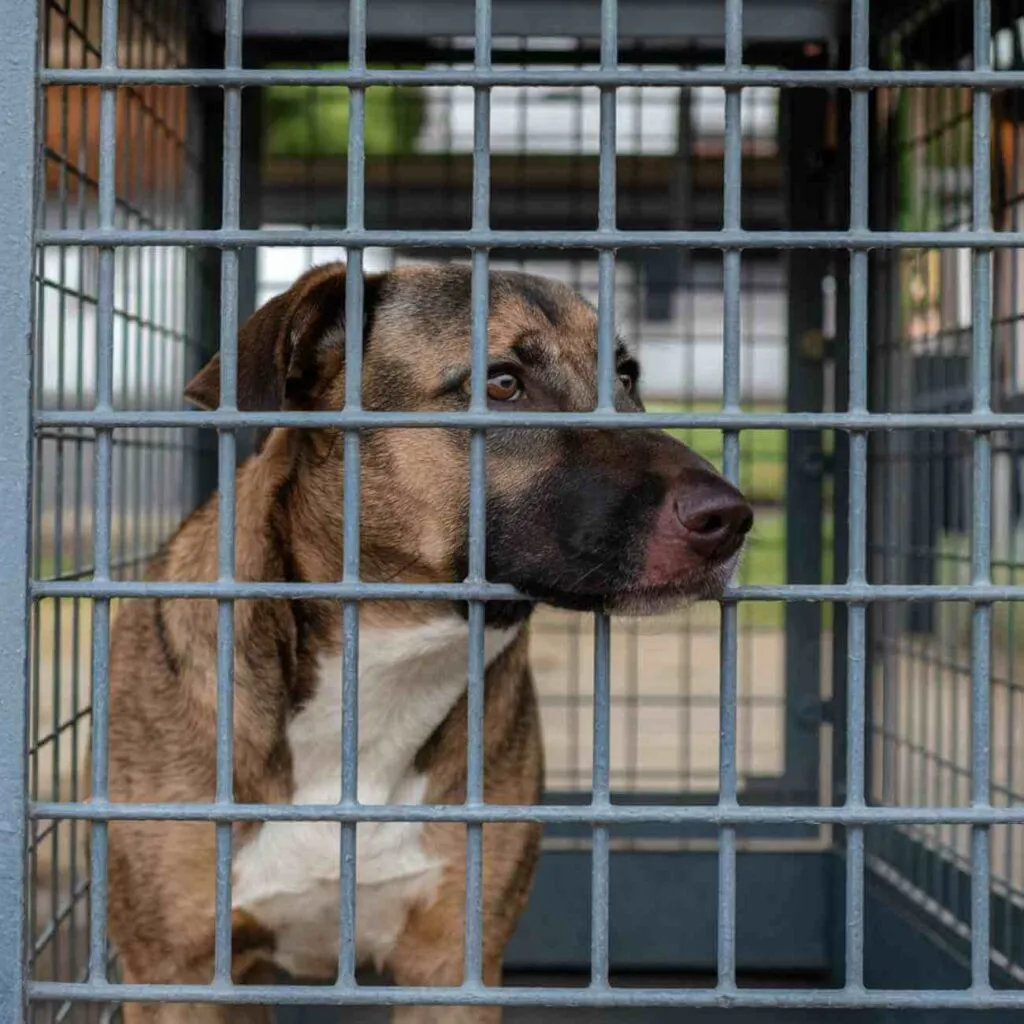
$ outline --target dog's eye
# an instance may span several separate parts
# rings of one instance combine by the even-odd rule
[[[487,394],[490,399],[494,401],[506,402],[515,401],[523,394],[523,386],[516,376],[507,372],[503,372],[491,376],[488,380]]]
[[[619,374],[619,378],[627,394],[631,394],[633,391],[635,386],[635,382],[631,375],[624,373]]]

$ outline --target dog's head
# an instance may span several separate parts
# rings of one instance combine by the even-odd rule
[[[535,601],[578,610],[652,611],[688,598],[716,597],[730,578],[752,520],[752,511],[739,492],[692,450],[661,431],[513,428],[487,430],[487,580],[511,584]],[[364,431],[361,440],[363,578],[455,582],[467,575],[470,436],[465,429],[421,428]],[[374,411],[457,411],[469,405],[471,349],[471,277],[468,267],[452,266],[405,268],[364,279],[363,406]],[[597,313],[570,288],[552,280],[510,272],[490,274],[487,395],[490,408],[504,412],[589,411],[597,404]],[[315,268],[255,313],[239,333],[237,403],[242,410],[343,409],[345,384],[345,268],[337,264]],[[340,578],[343,446],[337,430],[278,430],[263,440],[258,458],[275,463],[300,514],[292,520],[305,551],[301,572],[310,579]],[[616,350],[615,408],[641,412],[637,361],[621,342]],[[204,408],[218,406],[220,367],[216,358],[191,381],[186,396]],[[492,601],[488,619],[524,613]]]

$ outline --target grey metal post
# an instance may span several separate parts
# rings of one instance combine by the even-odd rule
[[[33,215],[33,172],[35,168],[37,17],[38,5],[14,0],[1,0],[0,16],[7,27],[0,81],[9,108],[0,126],[0,144],[5,155],[4,200],[0,207],[0,308],[4,309],[5,329],[4,373],[0,376],[0,414],[4,426],[0,438],[0,461],[4,470],[4,485],[0,490],[0,515],[6,527],[0,587],[0,650],[5,668],[0,683],[0,890],[7,899],[7,909],[0,917],[0,1020],[15,1022],[24,1019],[24,909],[25,831],[26,678],[28,646],[27,592],[30,465],[30,352],[32,327]]]

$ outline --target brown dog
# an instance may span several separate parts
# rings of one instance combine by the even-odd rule
[[[662,432],[494,428],[487,435],[487,578],[515,586],[531,599],[571,609],[643,612],[719,592],[731,574],[753,515],[739,493],[691,451]],[[460,803],[465,795],[468,629],[464,604],[371,602],[360,605],[358,791],[361,803]],[[238,802],[328,803],[340,799],[340,607],[333,601],[244,600],[235,603],[234,796]],[[212,601],[146,599],[128,602],[115,624],[111,655],[110,798],[130,802],[210,801],[215,795],[216,606]],[[357,955],[404,985],[454,985],[462,982],[466,828],[455,824],[380,823],[357,828]],[[129,983],[207,983],[212,974],[215,829],[204,823],[118,822],[109,827],[109,923]],[[465,430],[433,429],[367,431],[362,438],[361,571],[363,580],[450,583],[467,575],[469,440]],[[270,964],[303,978],[332,979],[337,964],[339,827],[328,823],[269,823],[236,829],[233,868],[233,975],[251,982]],[[331,581],[341,579],[343,446],[336,430],[276,429],[237,473],[236,574],[240,580]],[[365,281],[363,405],[370,410],[457,410],[467,408],[470,355],[470,274],[465,267],[399,269]],[[589,411],[596,406],[596,313],[569,288],[545,279],[497,271],[490,278],[488,399],[493,409]],[[238,403],[242,409],[337,409],[343,407],[345,268],[333,264],[312,270],[255,314],[239,332]],[[532,804],[540,799],[542,760],[537,704],[528,664],[526,624],[533,602],[490,602],[486,610],[485,791],[487,803]],[[526,900],[538,854],[540,826],[515,823],[484,826],[484,973],[487,984],[499,983],[503,951]],[[156,561],[148,578],[181,581],[217,579],[217,497],[192,514]],[[169,1005],[129,1008],[128,1021],[270,1020],[264,1009]],[[407,1007],[394,1014],[402,1022],[496,1022],[497,1009]],[[638,411],[637,364],[619,344],[615,404],[620,411]],[[205,409],[218,405],[220,365],[216,358],[189,385],[186,396]]]

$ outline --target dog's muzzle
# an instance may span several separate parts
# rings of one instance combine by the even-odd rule
[[[733,559],[742,545],[753,524],[753,511],[738,490],[722,478],[710,473],[701,473],[696,481],[692,474],[670,487],[656,515],[648,538],[643,569],[637,585],[646,589],[677,585],[695,577],[702,577]]]

